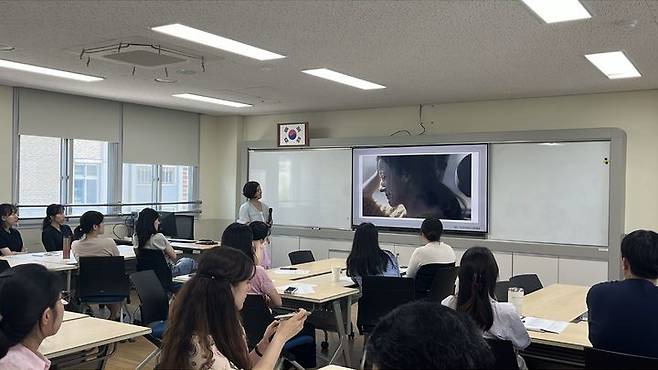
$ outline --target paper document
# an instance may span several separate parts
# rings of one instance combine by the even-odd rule
[[[190,274],[188,275],[183,275],[177,276],[172,279],[173,282],[180,283],[184,283],[191,279],[191,278],[193,275],[194,274]]]
[[[306,275],[310,273],[310,271],[308,270],[304,270],[298,269],[294,270],[284,269],[277,269],[273,271],[275,274],[286,275]]]
[[[341,276],[340,280],[344,287],[345,286],[349,286],[357,284],[352,280],[352,278],[351,277],[343,276]]]
[[[532,317],[525,317],[522,321],[527,330],[531,331],[542,332],[546,332],[559,334],[565,330],[568,325],[568,323],[564,321],[557,321]]]
[[[315,293],[314,287],[318,286],[314,284],[299,283],[291,283],[293,284],[289,284],[282,286],[280,286],[276,288],[279,293],[283,293],[284,291],[290,287],[294,287],[297,288],[293,295],[302,294],[311,294]]]

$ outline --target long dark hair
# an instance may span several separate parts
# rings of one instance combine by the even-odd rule
[[[145,208],[139,213],[137,221],[135,225],[135,234],[137,237],[138,244],[138,248],[143,248],[144,246],[152,236],[158,232],[155,227],[154,223],[160,217],[158,212],[151,208]]]
[[[385,270],[390,258],[387,253],[380,248],[378,240],[378,232],[375,226],[371,223],[362,223],[356,228],[351,251],[347,259],[347,276],[367,276],[380,274]]]
[[[485,331],[489,329],[493,324],[493,310],[490,299],[495,297],[495,288],[499,270],[495,259],[492,253],[488,248],[482,247],[471,247],[462,256],[459,269],[459,289],[457,297],[457,311],[464,312],[470,316],[478,327]]]
[[[263,240],[267,238],[270,234],[271,232],[270,226],[264,222],[260,221],[252,221],[249,225],[253,235],[253,240]]]
[[[44,230],[49,226],[50,226],[53,221],[55,216],[58,214],[62,214],[66,211],[65,210],[64,206],[59,204],[51,204],[47,207],[46,212],[46,216],[43,220],[42,226],[42,230]]]
[[[238,310],[236,306],[231,287],[253,277],[255,270],[254,262],[240,251],[222,246],[213,248],[202,255],[196,275],[183,285],[174,302],[170,313],[162,347],[161,369],[178,369],[189,368],[189,357],[193,352],[192,336],[196,336],[201,349],[208,358],[212,356],[209,340],[211,336],[219,352],[239,368],[250,369],[251,365]]]
[[[2,203],[4,204],[0,204],[0,217],[7,217],[13,214],[17,213],[17,208],[14,204]],[[4,227],[5,222],[4,221],[0,221],[0,227]]]
[[[250,227],[248,225],[235,222],[229,225],[223,232],[221,240],[221,246],[231,247],[239,250],[249,257],[252,261],[256,261],[253,243],[253,234]]]
[[[23,341],[40,322],[43,313],[46,308],[55,308],[61,292],[57,275],[39,264],[24,264],[6,270],[0,274],[0,358],[3,358],[11,347]]]
[[[95,225],[99,225],[103,222],[104,218],[103,214],[97,211],[86,211],[80,218],[80,225],[75,228],[73,235],[73,240],[80,240],[85,234],[90,233]]]

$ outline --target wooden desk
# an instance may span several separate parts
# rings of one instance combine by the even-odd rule
[[[176,242],[170,242],[171,246],[176,249],[184,252],[190,254],[200,254],[205,251],[221,245],[218,243],[210,245],[194,243]]]
[[[109,355],[108,347],[119,341],[149,334],[151,329],[134,325],[88,317],[63,322],[61,327],[56,335],[46,338],[39,348],[39,352],[53,361],[53,365],[59,365],[64,368],[70,366],[84,357],[89,360],[90,353],[78,356],[73,355],[99,347],[103,348],[96,353],[91,354],[100,356],[91,361],[104,361]]]
[[[331,258],[329,259],[322,260],[290,266],[284,266],[287,267],[291,267],[296,268],[296,271],[303,270],[308,272],[305,274],[293,274],[277,273],[277,271],[287,271],[276,268],[268,270],[268,276],[277,284],[281,284],[287,281],[296,281],[324,274],[330,274],[333,267],[340,267],[345,270],[346,264],[346,260],[343,258]]]
[[[354,369],[336,365],[330,365],[320,368],[317,369],[319,370],[354,370]]]
[[[85,318],[89,317],[89,316],[85,314],[68,311],[64,311],[63,320],[63,322]]]
[[[542,361],[548,361],[573,367],[584,367],[584,360],[583,347],[591,347],[588,337],[588,322],[582,322],[572,323],[571,321],[577,318],[587,311],[586,302],[586,295],[590,287],[560,284],[555,284],[529,294],[524,299],[522,311],[524,315],[569,322],[567,328],[560,334],[529,331],[532,342],[531,346],[524,350],[523,357],[532,358]]]

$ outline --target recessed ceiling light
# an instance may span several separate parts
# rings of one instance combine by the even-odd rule
[[[578,0],[522,0],[528,7],[547,23],[553,23],[592,18],[591,15]]]
[[[178,81],[174,79],[164,78],[155,78],[154,80],[155,82],[171,84],[169,83],[175,83]]]
[[[198,101],[209,103],[222,105],[239,108],[250,107],[254,105],[237,102],[215,98],[200,95],[189,93],[183,93],[179,94],[173,94],[172,96],[180,98]]]
[[[191,69],[186,69],[182,68],[177,70],[176,71],[177,74],[186,75],[192,75],[196,74],[196,71]]]
[[[622,51],[615,51],[613,52],[608,52],[584,55],[595,67],[596,67],[610,79],[617,79],[641,77],[641,75],[637,69]]]
[[[172,24],[150,28],[154,31],[162,33],[222,50],[241,55],[262,61],[285,58],[285,56],[278,54],[243,43],[194,28],[180,24]]]
[[[0,44],[0,52],[7,52],[15,50],[15,47],[8,45]]]
[[[380,89],[386,88],[385,86],[374,83],[354,77],[338,72],[325,68],[318,69],[314,69],[304,70],[301,72],[336,82],[354,87],[365,90]]]
[[[56,77],[71,79],[86,82],[102,81],[105,78],[87,75],[50,68],[43,67],[0,59],[0,67],[46,75]]]

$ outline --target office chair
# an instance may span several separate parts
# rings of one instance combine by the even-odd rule
[[[157,250],[138,248],[136,250],[137,270],[138,272],[152,270],[158,279],[161,286],[167,292],[175,292],[173,280],[171,270],[168,265],[163,252],[161,250]]]
[[[522,274],[524,275],[519,275],[511,277],[509,281],[510,281],[512,287],[519,287],[524,289],[524,294],[528,294],[543,288],[543,286],[540,280],[536,274]]]
[[[120,256],[89,256],[89,257],[79,257],[79,270],[77,282],[77,298],[81,305],[119,303],[124,304],[129,295],[129,283],[125,272],[124,257]],[[123,319],[124,308],[122,306],[120,316]]]
[[[151,328],[152,332],[144,336],[147,340],[157,347],[135,368],[138,370],[144,367],[147,363],[160,354],[162,341],[163,336],[167,326],[167,322],[169,305],[167,292],[163,289],[156,275],[153,271],[149,270],[134,273],[130,275],[130,280],[135,288],[140,299],[140,303],[141,321],[142,325]]]
[[[362,279],[361,291],[362,295],[358,301],[357,326],[359,333],[366,336],[373,330],[381,318],[397,307],[414,300],[415,296],[415,280],[411,278],[397,277],[371,276],[363,276]],[[362,353],[361,368],[365,365],[366,356],[364,344],[364,352]]]
[[[485,338],[485,340],[489,346],[494,356],[495,360],[495,364],[493,369],[501,369],[517,370],[519,369],[517,360],[517,356],[511,341],[505,340]]]
[[[188,215],[175,214],[175,219],[176,229],[177,233],[176,238],[183,239],[194,240],[194,216]]]
[[[249,294],[245,300],[241,312],[243,324],[247,338],[248,347],[250,350],[255,347],[262,338],[267,327],[274,319],[269,309],[263,296],[258,294]],[[295,358],[293,354],[296,350],[305,350],[310,353],[313,352],[313,357],[306,359],[305,363],[306,367],[316,367],[315,354],[315,340],[311,335],[299,334],[297,336],[288,341],[284,346],[282,353],[282,358],[288,361],[297,369],[303,370],[304,368]]]
[[[607,370],[618,369],[658,369],[658,358],[647,357],[616,352],[593,348],[584,347],[585,367],[587,369],[603,369]]]
[[[12,268],[11,267],[8,262],[9,261],[4,260],[0,260],[0,273],[1,273],[6,270],[10,268]]]
[[[455,293],[455,284],[459,269],[459,267],[451,266],[437,269],[436,273],[429,292],[428,300],[440,303],[445,298]]]
[[[417,272],[415,277],[415,281],[416,299],[424,299],[428,297],[435,277],[439,269],[449,267],[454,267],[456,263],[451,263],[443,264],[435,263],[421,266]]]
[[[508,302],[508,289],[513,286],[511,282],[509,281],[499,281],[496,283],[495,290],[496,300],[499,302]]]
[[[299,250],[297,251],[293,251],[288,254],[291,264],[294,265],[316,261],[311,250]]]

